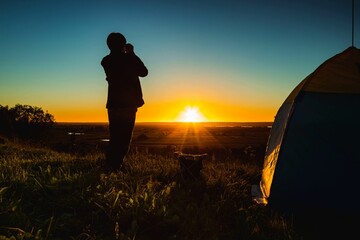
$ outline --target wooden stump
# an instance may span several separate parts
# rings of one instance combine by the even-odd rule
[[[178,159],[181,171],[182,176],[185,178],[192,177],[192,178],[196,178],[200,177],[200,172],[202,168],[202,160],[207,156],[206,152],[205,154],[186,154],[179,152],[176,153]]]

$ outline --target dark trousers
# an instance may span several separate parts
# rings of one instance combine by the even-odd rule
[[[125,155],[128,153],[132,137],[133,130],[136,116],[137,108],[112,108],[108,109],[109,129],[110,140],[106,160],[107,167],[114,169],[118,169],[122,165]]]

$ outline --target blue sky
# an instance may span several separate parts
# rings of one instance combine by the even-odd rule
[[[326,59],[344,50],[351,45],[351,1],[290,0],[216,1],[108,1],[56,1],[46,0],[22,1],[14,0],[0,2],[0,104],[12,106],[18,103],[40,106],[54,114],[57,121],[106,121],[105,103],[107,86],[100,61],[108,52],[105,41],[109,32],[122,32],[149,69],[149,76],[141,80],[146,104],[138,113],[138,121],[170,121],[175,119],[179,110],[186,105],[200,105],[210,121],[271,121],[277,110],[292,89]],[[355,47],[359,41],[359,31],[355,32]],[[358,13],[355,26],[360,25]]]

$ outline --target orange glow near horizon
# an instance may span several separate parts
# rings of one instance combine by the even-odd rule
[[[184,99],[178,99],[170,101],[150,102],[146,102],[144,106],[138,109],[136,118],[136,122],[273,122],[277,109],[264,106],[251,106],[221,102],[201,100],[187,101]],[[43,109],[54,115],[56,122],[108,122],[107,109],[102,105],[82,107],[78,105],[70,108],[66,108],[58,106],[53,106],[49,105],[43,107]]]
[[[198,102],[191,104],[172,102],[168,102],[164,103],[149,103],[138,109],[136,120],[138,122],[273,122],[277,109],[262,107],[264,108],[217,103],[209,102],[210,103],[202,102],[204,103]],[[106,107],[100,108],[100,107],[92,109],[53,109],[50,107],[43,109],[54,115],[56,122],[108,122]]]
[[[49,113],[53,114],[56,122],[106,122],[108,121],[107,117],[107,113],[106,109],[85,109],[81,110],[75,109],[58,109],[54,111],[49,110]]]

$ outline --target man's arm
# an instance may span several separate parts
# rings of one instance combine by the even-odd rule
[[[134,56],[136,60],[136,71],[138,76],[142,77],[146,77],[148,74],[148,70],[144,64],[139,57],[134,54]]]
[[[131,56],[133,66],[137,76],[144,77],[148,75],[148,70],[145,66],[143,62],[141,60],[134,52],[134,47],[132,44],[128,43],[127,45],[126,43],[126,53],[130,55],[128,56]]]

